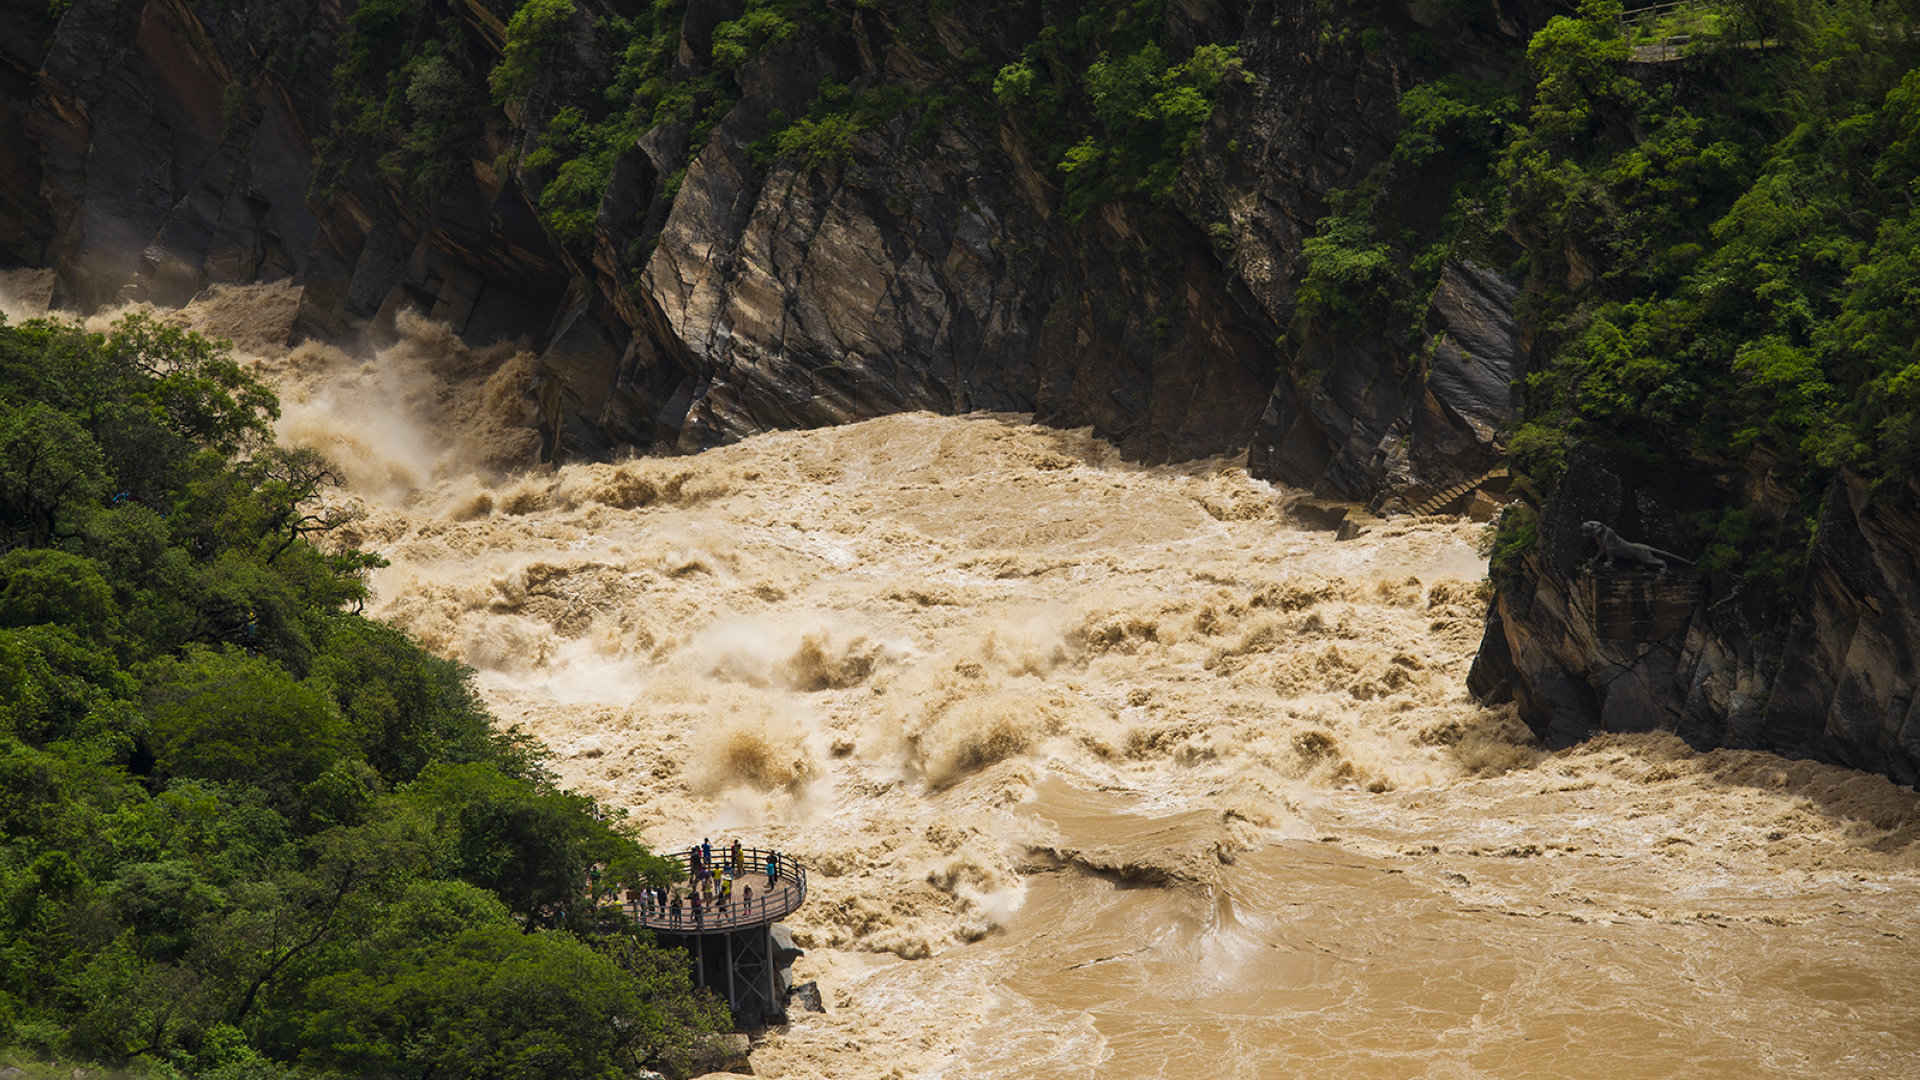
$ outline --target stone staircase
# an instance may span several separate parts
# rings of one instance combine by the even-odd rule
[[[1287,515],[1306,528],[1335,532],[1338,540],[1349,539],[1386,520],[1386,516],[1401,513],[1424,516],[1443,513],[1468,514],[1472,512],[1476,495],[1486,500],[1475,520],[1490,520],[1505,497],[1505,482],[1509,476],[1508,468],[1502,466],[1489,471],[1476,478],[1458,483],[1420,498],[1412,504],[1398,503],[1403,509],[1385,509],[1381,506],[1309,496],[1293,500],[1286,507]],[[1490,487],[1491,493],[1482,495]]]
[[[1409,507],[1409,513],[1421,516],[1460,511],[1449,509],[1472,493],[1494,481],[1506,479],[1509,475],[1508,469],[1503,466],[1487,472],[1476,478],[1460,482],[1436,492]]]

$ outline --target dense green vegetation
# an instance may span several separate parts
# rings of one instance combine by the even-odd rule
[[[1762,475],[1783,496],[1766,509],[1702,510],[1691,523],[1707,569],[1784,587],[1803,560],[1821,495],[1838,469],[1854,471],[1891,497],[1920,467],[1920,266],[1913,257],[1920,230],[1913,194],[1920,179],[1920,7],[1909,0],[1704,1],[1660,16],[1687,38],[1675,44],[1623,16],[1617,0],[1588,0],[1536,32],[1506,80],[1437,79],[1409,90],[1400,104],[1405,125],[1391,160],[1340,199],[1311,242],[1301,319],[1385,320],[1418,348],[1418,320],[1445,258],[1465,256],[1511,268],[1528,282],[1525,316],[1536,330],[1534,369],[1525,380],[1525,423],[1510,437],[1512,457],[1538,498],[1553,494],[1576,447],[1590,447],[1635,468],[1737,489],[1741,475]],[[1442,183],[1451,193],[1441,214],[1418,214],[1421,193]],[[1531,522],[1516,522],[1501,549],[1514,556],[1531,541]]]
[[[1176,59],[1166,38],[1163,0],[1109,0],[1089,5],[1073,19],[1045,24],[1017,59],[998,69],[992,84],[995,97],[1063,174],[1065,209],[1076,219],[1103,203],[1128,195],[1169,197],[1181,166],[1196,143],[1222,92],[1242,74],[1235,45],[1205,43]]]
[[[915,144],[924,144],[959,108],[994,123],[993,102],[1054,169],[1068,214],[1076,218],[1104,202],[1124,196],[1166,197],[1219,99],[1242,76],[1234,45],[1214,42],[1178,49],[1168,38],[1165,0],[1099,0],[1038,24],[1034,37],[1011,55],[988,56],[975,45],[957,50],[933,28],[936,19],[955,15],[953,0],[880,3],[873,0],[745,0],[736,16],[713,25],[704,55],[680,56],[685,0],[615,3],[568,0],[488,0],[483,6],[505,24],[497,60],[471,20],[443,0],[359,0],[334,78],[334,126],[320,146],[320,184],[340,184],[356,160],[376,160],[383,176],[415,201],[428,202],[454,172],[479,159],[520,171],[550,233],[565,246],[585,245],[618,160],[642,136],[656,132],[668,153],[691,162],[721,118],[740,100],[742,71],[763,54],[795,41],[817,56],[848,52],[861,40],[874,49],[901,48],[926,67],[915,77],[838,81],[832,72],[803,111],[776,112],[754,155],[764,167],[783,160],[821,171],[848,161],[856,138],[904,115]],[[1031,20],[1030,4],[997,3],[1008,18]],[[502,107],[489,138],[483,104]]]
[[[629,17],[615,15],[591,21],[593,52],[609,58],[604,84],[598,77],[556,87],[558,103],[543,120],[528,114],[526,122],[542,122],[534,147],[521,162],[538,183],[537,200],[543,221],[560,242],[577,245],[591,236],[596,214],[618,159],[643,134],[660,125],[687,125],[690,155],[738,94],[725,81],[711,74],[674,79],[671,70],[683,12],[680,0],[663,0]],[[551,56],[560,33],[558,18],[575,19],[572,0],[533,0],[522,5],[509,25],[508,45],[492,76],[496,99],[509,104],[523,100],[539,86],[530,62],[532,55]]]
[[[551,1077],[619,1075],[649,1060],[675,1067],[721,1011],[691,993],[684,966],[605,919],[583,898],[594,866],[612,883],[662,880],[670,872],[592,801],[559,789],[528,739],[495,732],[464,671],[357,613],[375,555],[325,545],[342,516],[319,501],[332,476],[317,455],[271,444],[276,399],[219,344],[136,315],[101,336],[55,320],[0,326],[0,1043],[113,1063],[140,1062],[154,1075]]]
[[[333,75],[332,128],[317,141],[315,186],[328,190],[343,184],[359,162],[376,161],[379,174],[415,202],[430,206],[434,195],[473,160],[481,158],[486,93],[485,44],[475,27],[430,0],[362,0],[352,10]]]

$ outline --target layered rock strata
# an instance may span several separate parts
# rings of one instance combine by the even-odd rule
[[[1513,288],[1480,267],[1451,267],[1431,317],[1450,343],[1428,373],[1391,352],[1309,341],[1341,376],[1304,388],[1282,370],[1301,247],[1330,189],[1355,182],[1389,148],[1406,62],[1332,38],[1309,8],[1244,13],[1228,5],[1171,4],[1165,16],[1169,41],[1237,43],[1248,77],[1228,95],[1166,204],[1122,200],[1075,221],[1060,212],[1060,175],[1004,116],[959,109],[930,138],[899,119],[860,133],[845,160],[828,166],[765,160],[755,148],[826,80],[934,92],[944,79],[877,10],[795,36],[733,71],[740,95],[696,149],[684,124],[654,128],[620,158],[587,244],[560,244],[542,226],[528,194],[543,181],[507,167],[546,116],[489,112],[471,164],[421,199],[369,162],[322,180],[311,167],[331,120],[334,69],[354,5],[75,0],[58,19],[13,14],[0,93],[0,132],[19,133],[0,168],[0,264],[54,266],[57,304],[87,310],[128,298],[178,304],[212,283],[296,278],[306,289],[295,333],[340,341],[379,331],[403,305],[443,318],[473,343],[520,337],[542,353],[536,391],[547,459],[695,450],[772,428],[832,424],[906,409],[1031,411],[1050,424],[1089,426],[1144,461],[1252,450],[1254,472],[1344,498],[1426,494],[1485,471],[1510,408]],[[1009,59],[1043,24],[1039,7],[1013,15],[955,9],[930,16],[947,52]],[[740,5],[698,0],[685,6],[675,77],[706,76],[713,29]],[[434,3],[474,30],[469,70],[490,67],[515,5],[504,0]],[[582,29],[555,78],[583,78],[613,62],[586,47]],[[580,0],[579,27],[619,8]],[[1525,19],[1503,30],[1510,47]]]
[[[1516,701],[1523,718],[1550,744],[1565,745],[1599,731],[1673,730],[1697,745],[1763,748],[1847,764],[1920,784],[1920,663],[1920,612],[1912,602],[1920,582],[1920,490],[1870,495],[1856,478],[1842,477],[1827,491],[1805,579],[1785,597],[1754,598],[1731,574],[1709,579],[1681,564],[1660,572],[1597,565],[1579,526],[1585,520],[1614,521],[1629,538],[1668,548],[1678,546],[1679,519],[1698,502],[1689,492],[1629,478],[1631,472],[1587,457],[1577,461],[1539,523],[1539,542],[1503,578],[1468,685],[1483,701]]]

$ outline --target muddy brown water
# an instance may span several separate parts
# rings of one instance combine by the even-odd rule
[[[752,1057],[758,1075],[804,1077],[1900,1077],[1920,1075],[1920,837],[1915,793],[1880,778],[1754,752],[1695,753],[1667,735],[1614,736],[1543,754],[1508,713],[1475,706],[1461,689],[1484,616],[1484,527],[1446,517],[1395,521],[1346,543],[1287,524],[1284,491],[1250,479],[1235,461],[1140,468],[1085,433],[1042,429],[1013,416],[898,416],[830,430],[766,435],[697,456],[515,472],[531,447],[519,394],[530,369],[524,353],[464,351],[443,329],[403,319],[403,339],[373,357],[311,346],[285,356],[257,326],[290,313],[287,289],[213,293],[184,317],[241,337],[285,395],[284,437],[334,453],[352,474],[353,540],[386,553],[372,611],[471,666],[492,708],[545,740],[565,781],[621,807],[661,846],[706,836],[779,846],[813,867],[811,900],[791,921],[828,1006],[762,1038]]]

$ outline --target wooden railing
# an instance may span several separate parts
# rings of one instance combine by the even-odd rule
[[[805,901],[808,884],[807,869],[792,858],[767,849],[745,848],[742,852],[743,875],[734,879],[732,897],[724,907],[702,901],[700,914],[696,917],[688,894],[692,883],[692,859],[690,850],[662,853],[662,857],[678,861],[687,872],[688,880],[671,887],[681,898],[677,913],[671,903],[663,907],[656,901],[643,901],[639,896],[630,894],[623,908],[633,920],[651,929],[672,933],[691,934],[723,932],[771,923],[791,914]],[[731,868],[731,848],[714,848],[713,869]],[[765,871],[769,854],[775,859],[776,872],[770,886]],[[756,894],[750,903],[744,899],[744,886],[753,885]]]

